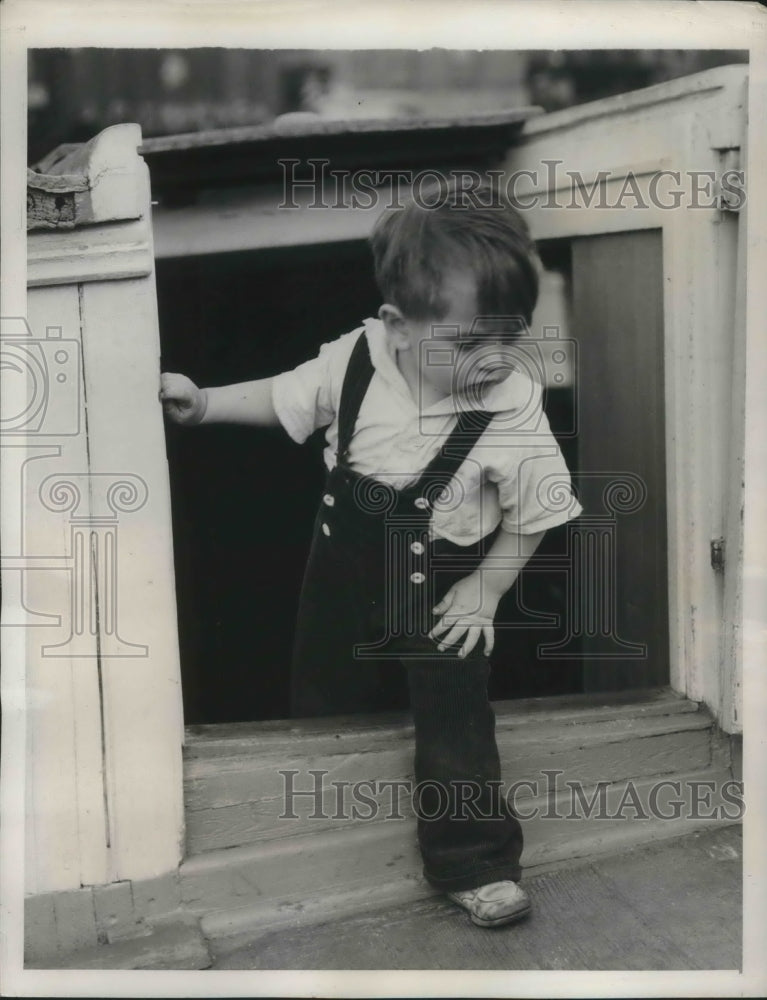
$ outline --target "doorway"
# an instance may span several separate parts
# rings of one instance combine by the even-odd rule
[[[300,448],[282,431],[220,425],[190,430],[167,425],[167,446],[171,483],[179,633],[186,724],[268,720],[289,717],[290,659],[296,607],[316,507],[324,476],[321,430]],[[366,241],[338,243],[157,260],[157,282],[163,370],[183,372],[200,385],[215,385],[271,376],[315,355],[321,344],[357,326],[380,305]],[[545,266],[562,274],[567,288],[578,286],[572,297],[572,331],[582,350],[577,385],[546,388],[543,405],[587,510],[592,506],[591,485],[577,474],[602,460],[607,425],[612,443],[608,469],[624,468],[629,452],[615,435],[629,433],[642,409],[635,406],[606,423],[600,405],[602,380],[617,377],[637,360],[630,352],[595,349],[611,332],[615,314],[646,300],[654,281],[656,299],[663,294],[659,273],[638,265],[657,248],[644,239],[620,286],[599,277],[615,264],[612,245],[589,243],[589,239],[548,241],[540,247]],[[570,632],[567,558],[572,547],[573,525],[550,529],[519,583],[501,602],[490,689],[493,700],[550,696],[666,683],[668,660],[656,655],[652,674],[621,662],[593,664],[583,659],[587,636]],[[663,620],[668,634],[665,588],[657,590],[665,567],[665,539],[657,527],[665,518],[665,494],[654,492],[651,502],[657,537],[652,556],[643,550],[642,579],[623,583],[617,600],[631,602],[620,624],[628,637],[653,633],[654,653],[663,648]],[[663,598],[663,614],[632,618],[643,584],[652,577],[655,598]],[[645,338],[641,363],[658,366],[652,347],[662,343],[662,322],[648,341],[643,323],[634,323],[625,336]],[[621,579],[634,575],[636,541],[617,569]],[[646,435],[646,453],[657,463],[657,433]],[[655,395],[653,415],[662,435],[663,416]],[[541,644],[562,648],[551,657],[538,656]],[[572,433],[579,406],[578,434]],[[625,284],[640,282],[630,294]]]

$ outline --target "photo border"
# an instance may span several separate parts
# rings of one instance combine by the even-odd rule
[[[744,826],[744,901],[743,972],[695,972],[379,971],[373,980],[369,972],[229,971],[159,972],[23,970],[24,746],[24,637],[20,629],[2,629],[2,755],[0,883],[0,961],[2,994],[29,996],[279,996],[302,995],[367,996],[694,996],[761,995],[767,989],[765,864],[767,745],[762,736],[767,696],[764,617],[767,606],[767,533],[762,522],[767,504],[767,402],[766,281],[767,192],[761,180],[767,157],[767,11],[756,4],[571,0],[566,4],[537,0],[499,4],[483,0],[458,4],[420,2],[272,2],[220,0],[122,0],[98,4],[59,0],[5,0],[0,7],[1,252],[0,256],[1,315],[26,315],[25,197],[26,177],[26,49],[87,46],[177,48],[210,46],[268,48],[569,48],[610,48],[749,49],[748,217],[745,559],[743,604],[744,776],[748,805]],[[18,516],[19,490],[4,484],[2,521]]]

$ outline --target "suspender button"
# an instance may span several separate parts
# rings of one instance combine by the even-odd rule
[[[425,575],[419,572],[415,572],[410,575],[410,579],[412,583],[417,584],[422,584],[425,580]]]
[[[424,497],[419,497],[415,499],[414,504],[418,509],[423,510],[427,510],[429,507],[429,501]]]
[[[415,541],[410,544],[411,553],[412,552],[417,555],[422,555],[424,551],[424,546],[421,542]]]

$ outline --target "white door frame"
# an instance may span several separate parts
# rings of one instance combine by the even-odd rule
[[[738,232],[746,210],[732,211],[723,200],[722,176],[728,170],[740,168],[746,129],[748,67],[737,64],[529,120],[505,164],[519,195],[537,194],[537,211],[529,213],[536,239],[555,239],[652,228],[662,229],[664,268],[665,377],[670,655],[670,683],[676,691],[707,704],[727,732],[741,731],[741,654],[735,615],[742,583],[740,528],[741,484],[743,416],[737,402],[742,399],[744,331],[736,294],[736,277],[744,268]],[[711,542],[726,538],[724,569],[712,568]],[[588,193],[600,172],[604,172],[603,191]],[[578,190],[575,172],[586,187]]]

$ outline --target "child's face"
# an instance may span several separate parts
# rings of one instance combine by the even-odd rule
[[[422,388],[444,394],[475,394],[482,386],[502,382],[512,373],[515,348],[503,343],[502,334],[510,332],[508,318],[478,317],[475,279],[464,272],[454,272],[446,276],[443,293],[449,305],[444,318],[413,321],[403,317],[399,348],[412,352],[412,365],[418,376]]]

